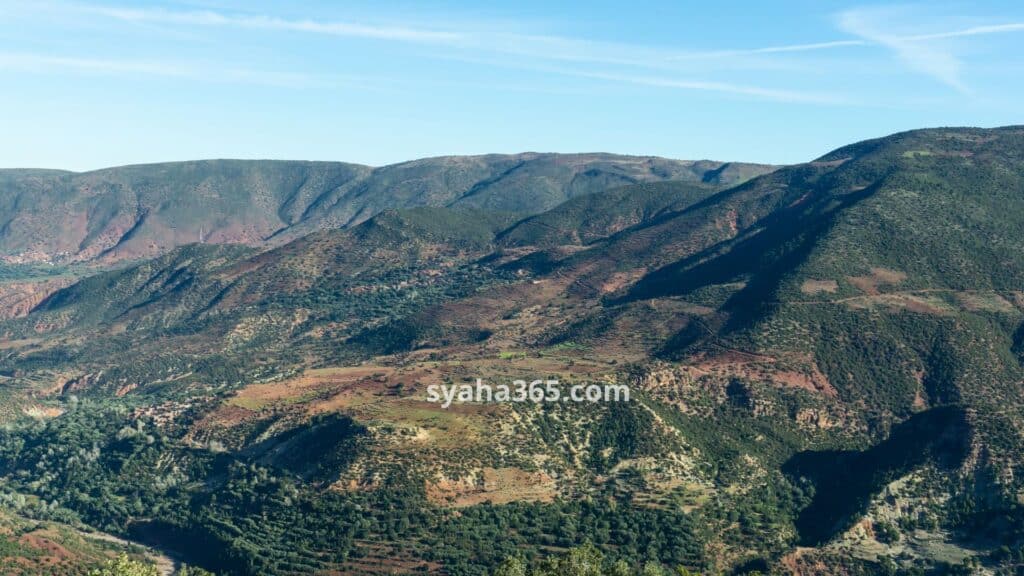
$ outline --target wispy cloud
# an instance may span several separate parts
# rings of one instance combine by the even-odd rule
[[[241,28],[311,33],[337,36],[418,42],[435,42],[446,43],[460,40],[460,34],[455,32],[423,29],[398,26],[380,26],[336,21],[322,22],[311,20],[292,20],[260,15],[230,15],[212,11],[173,11],[159,8],[153,9],[134,9],[82,4],[74,4],[81,11],[126,21],[207,26],[224,26]]]
[[[205,67],[183,62],[167,61],[95,58],[85,58],[22,52],[0,52],[0,69],[39,73],[65,71],[93,75],[140,75],[179,78],[189,78],[218,83],[225,82],[274,86],[298,86],[325,82],[324,78],[302,74],[274,72],[227,66],[217,67]]]
[[[820,92],[778,89],[726,82],[711,81],[691,78],[682,78],[673,76],[601,71],[570,67],[556,63],[539,62],[530,60],[512,60],[499,57],[434,55],[435,57],[479,65],[531,71],[541,73],[594,80],[622,84],[705,92],[716,92],[754,99],[788,103],[799,103],[829,105],[842,105],[861,104],[842,95]]]
[[[637,76],[614,74],[570,71],[564,73],[589,78],[656,87],[724,93],[770,100],[781,102],[814,104],[851,104],[850,100],[841,96],[821,93],[772,89],[731,83],[646,76]]]
[[[288,19],[270,15],[238,13],[210,10],[179,10],[164,8],[130,8],[55,0],[46,4],[50,10],[60,10],[120,21],[172,26],[227,28],[321,35],[406,43],[435,47],[452,59],[503,58],[510,64],[555,73],[625,83],[727,93],[776,101],[819,103],[848,103],[851,99],[820,93],[693,78],[701,75],[715,78],[733,70],[784,71],[797,72],[809,66],[806,59],[795,58],[796,54],[877,46],[887,47],[907,67],[934,78],[960,92],[971,93],[963,79],[964,65],[954,52],[950,39],[964,37],[1024,31],[1024,23],[1002,23],[936,32],[916,31],[912,34],[893,26],[905,13],[889,8],[868,8],[848,10],[837,16],[838,28],[852,37],[808,43],[798,43],[735,49],[689,50],[550,35],[534,35],[484,27],[419,26],[311,19]],[[84,70],[194,76],[198,73],[167,63],[92,61],[57,58],[35,64]],[[229,76],[273,80],[274,74],[238,70]],[[551,65],[574,66],[569,69]]]
[[[20,53],[2,52],[0,56],[0,68],[36,72],[54,69],[62,69],[104,74],[115,73],[139,73],[151,75],[181,77],[194,75],[195,71],[186,65],[165,62],[98,59],[56,56],[30,53]]]
[[[363,23],[304,19],[294,20],[262,15],[233,14],[208,10],[196,11],[180,11],[161,8],[124,8],[82,3],[50,4],[79,12],[126,22],[279,31],[405,42],[445,48],[461,55],[493,54],[522,59],[536,63],[553,62],[579,64],[584,69],[545,68],[549,72],[625,83],[727,93],[773,101],[835,103],[836,99],[816,94],[712,81],[619,74],[622,69],[658,70],[664,73],[691,74],[702,67],[717,72],[731,68],[744,67],[777,69],[787,64],[757,59],[758,55],[780,52],[820,49],[856,44],[851,40],[795,46],[774,46],[756,50],[697,52],[559,36],[526,34],[498,31],[457,30],[399,25],[369,25]],[[698,61],[713,59],[718,61],[701,65]]]
[[[823,42],[773,46],[744,49],[735,49],[691,52],[674,58],[678,60],[694,60],[770,54],[804,52],[869,45],[868,41],[856,39],[852,40],[839,40]]]
[[[971,27],[962,29],[943,32],[917,35],[908,37],[907,40],[918,41],[983,35],[996,34],[1024,31],[1024,22],[1021,23],[1012,23],[993,25]]]
[[[910,34],[906,32],[907,20],[912,19],[919,25],[920,20],[911,10],[905,8],[864,8],[845,11],[838,15],[838,24],[841,29],[862,39],[867,43],[880,45],[890,49],[909,68],[932,77],[962,93],[970,94],[971,90],[963,79],[964,63],[956,54],[952,44],[941,41],[955,38],[1024,31],[1024,23],[1007,23],[972,27],[936,32]]]
[[[813,43],[789,45],[767,47],[751,49],[745,52],[755,54],[771,53],[798,52],[827,49],[865,45],[866,42],[858,40],[839,40],[833,41]]]
[[[852,10],[841,13],[839,17],[840,27],[852,34],[862,38],[809,43],[773,46],[758,48],[695,52],[679,58],[700,58],[814,51],[841,48],[870,46],[883,43],[877,39],[878,34],[870,34],[865,28],[865,16],[869,16],[862,10]],[[931,33],[901,36],[891,34],[885,35],[887,39],[909,43],[933,40],[1024,31],[1024,23],[1007,23],[1003,24],[982,26]],[[877,21],[872,21],[872,28],[877,33]]]
[[[395,41],[448,47],[470,51],[497,53],[548,60],[660,69],[680,69],[679,61],[696,60],[710,56],[725,56],[726,52],[704,53],[552,35],[517,33],[491,29],[486,25],[480,26],[486,30],[456,30],[439,27],[418,27],[402,25],[380,25],[333,20],[287,19],[272,16],[231,13],[208,10],[196,11],[180,11],[161,8],[124,8],[82,3],[49,4],[85,14],[100,16],[126,22],[230,28],[304,33],[345,37]],[[799,48],[775,47],[744,52],[752,54],[791,50]]]
[[[962,63],[952,53],[947,46],[926,41],[920,41],[891,32],[888,28],[893,17],[893,9],[859,9],[843,12],[838,19],[839,26],[845,31],[892,50],[900,60],[910,68],[935,78],[961,92],[967,93],[968,89],[961,78]]]

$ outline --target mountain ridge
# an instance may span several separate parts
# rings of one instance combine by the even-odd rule
[[[674,179],[700,181],[705,179],[723,186],[773,168],[759,165],[702,161],[684,161],[600,153],[584,154],[523,153],[510,155],[444,156],[375,167],[342,162],[226,159],[132,165],[81,172],[23,169],[0,170],[0,256],[10,263],[49,262],[91,262],[108,263],[154,256],[175,246],[191,242],[240,243],[256,246],[284,241],[323,228],[353,226],[388,208],[409,208],[417,206],[461,206],[535,214],[575,196],[635,182]]]

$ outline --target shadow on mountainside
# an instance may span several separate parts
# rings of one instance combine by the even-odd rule
[[[801,545],[814,546],[829,540],[848,527],[857,517],[865,512],[872,497],[889,483],[926,463],[932,463],[943,469],[952,470],[961,465],[969,451],[971,431],[966,412],[961,406],[943,406],[919,413],[894,427],[887,439],[864,451],[806,451],[795,454],[781,468],[789,477],[809,479],[815,486],[815,495],[810,504],[799,513],[796,523]]]

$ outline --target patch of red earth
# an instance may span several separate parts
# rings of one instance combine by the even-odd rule
[[[990,311],[1013,312],[1014,308],[1014,304],[996,292],[973,292],[963,291],[955,294],[958,300],[965,309],[971,311]]]
[[[646,268],[641,268],[626,272],[618,272],[613,274],[603,283],[599,287],[599,291],[603,294],[608,294],[616,292],[636,282],[646,274]]]
[[[73,557],[72,553],[68,551],[65,547],[57,543],[38,532],[31,532],[22,536],[18,540],[19,544],[39,550],[42,554],[41,558],[35,559],[39,562],[45,565],[49,565],[56,564]]]
[[[864,293],[868,295],[879,295],[879,286],[890,286],[897,285],[906,280],[907,276],[904,272],[878,267],[872,267],[868,275],[846,277],[848,281]]]
[[[49,322],[37,321],[33,326],[33,330],[37,333],[43,334],[46,333],[61,329],[65,326],[65,323],[59,321]]]
[[[207,413],[191,424],[184,438],[185,442],[195,445],[203,445],[212,439],[223,440],[224,431],[258,420],[264,417],[259,413],[239,406],[223,404],[212,411]]]
[[[942,315],[946,312],[936,307],[921,301],[912,299],[907,299],[902,303],[902,307],[909,311],[921,314],[932,315]]]
[[[838,393],[826,376],[821,372],[816,363],[809,359],[799,362],[807,367],[802,371],[779,369],[772,366],[778,362],[772,357],[731,350],[714,356],[696,357],[690,367],[699,373],[722,376],[734,376],[750,380],[773,383],[784,387],[797,388],[822,394],[829,397],[835,397]]]
[[[838,283],[834,280],[824,280],[808,279],[803,281],[800,287],[801,292],[808,295],[816,295],[822,293],[835,293],[838,289]]]
[[[546,279],[536,283],[526,281],[510,285],[493,288],[475,296],[454,302],[447,303],[425,311],[423,315],[433,321],[450,328],[451,333],[464,334],[481,330],[496,332],[503,326],[520,324],[518,320],[509,321],[506,316],[510,310],[521,310],[537,306],[547,305],[564,294],[567,287],[572,281],[566,277]],[[432,342],[421,342],[426,346],[437,345]],[[591,289],[597,293],[596,286]]]
[[[0,283],[0,319],[16,318],[25,316],[40,303],[55,292],[71,284],[74,279],[65,277],[59,278],[25,282],[10,282]]]
[[[323,574],[333,574],[349,576],[370,576],[402,574],[444,574],[444,565],[434,562],[429,562],[412,556],[409,551],[374,542],[364,541],[355,541],[363,554],[358,558],[351,558],[334,571],[323,572]]]
[[[799,548],[782,557],[779,561],[781,567],[789,576],[819,576],[827,574],[834,576],[846,576],[850,573],[837,562],[830,562],[814,548]]]
[[[229,404],[224,404],[198,422],[196,425],[201,427],[207,424],[213,424],[224,427],[232,427],[254,419],[257,414],[256,412],[242,407]]]
[[[735,209],[731,209],[725,214],[726,222],[726,228],[731,236],[735,236],[738,232],[738,214]]]

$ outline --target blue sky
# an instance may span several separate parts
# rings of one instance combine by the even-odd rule
[[[1013,2],[882,4],[819,1],[765,2],[551,2],[277,2],[221,0],[173,2],[0,1],[0,166],[87,169],[132,163],[218,157],[341,160],[378,165],[426,156],[523,151],[603,151],[673,157],[788,163],[806,161],[849,142],[918,127],[960,125],[992,126],[1024,123],[1024,4]]]

